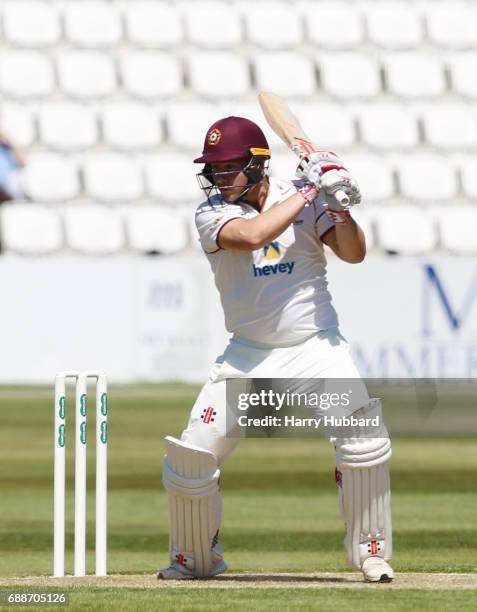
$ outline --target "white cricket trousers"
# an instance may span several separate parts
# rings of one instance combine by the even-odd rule
[[[350,353],[349,345],[340,333],[338,328],[332,328],[316,335],[297,345],[274,348],[260,348],[235,339],[231,340],[223,355],[218,358],[211,369],[209,379],[200,392],[192,409],[187,427],[182,433],[181,440],[208,450],[215,454],[220,465],[235,448],[241,438],[226,437],[226,378],[250,378],[325,379],[330,378],[359,379],[360,375]],[[359,387],[359,397],[354,397],[356,410],[368,402],[369,398],[364,382]]]

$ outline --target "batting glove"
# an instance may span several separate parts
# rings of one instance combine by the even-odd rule
[[[345,206],[348,208],[359,203],[361,199],[360,191],[356,181],[348,172],[344,166],[342,160],[332,152],[320,151],[315,151],[302,158],[297,168],[296,173],[297,177],[323,190],[329,195],[333,196],[339,192],[344,192],[349,198],[349,203]],[[344,207],[334,200],[328,205],[331,210],[336,210],[341,211]]]

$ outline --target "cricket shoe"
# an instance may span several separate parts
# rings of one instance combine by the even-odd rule
[[[200,578],[194,574],[194,573],[178,564],[173,564],[169,567],[158,571],[157,576],[158,579],[167,580],[192,580]],[[209,575],[201,578],[207,578],[215,576],[224,572],[229,568],[223,559],[222,559],[213,566]]]
[[[364,561],[361,568],[366,582],[391,582],[394,577],[394,572],[390,565],[382,558],[378,556],[371,556]]]

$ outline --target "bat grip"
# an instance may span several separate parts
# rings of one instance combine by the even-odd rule
[[[348,195],[342,190],[339,190],[334,193],[334,196],[338,203],[344,208],[349,205],[350,200]]]

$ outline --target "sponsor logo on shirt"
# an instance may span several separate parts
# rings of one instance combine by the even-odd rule
[[[263,248],[263,253],[264,259],[271,260],[280,258],[280,246],[278,242],[275,241],[270,243],[265,244]]]
[[[281,274],[291,274],[294,268],[295,262],[281,262],[283,263],[267,265],[259,267],[254,264],[252,266],[254,277],[258,277],[265,276]]]

